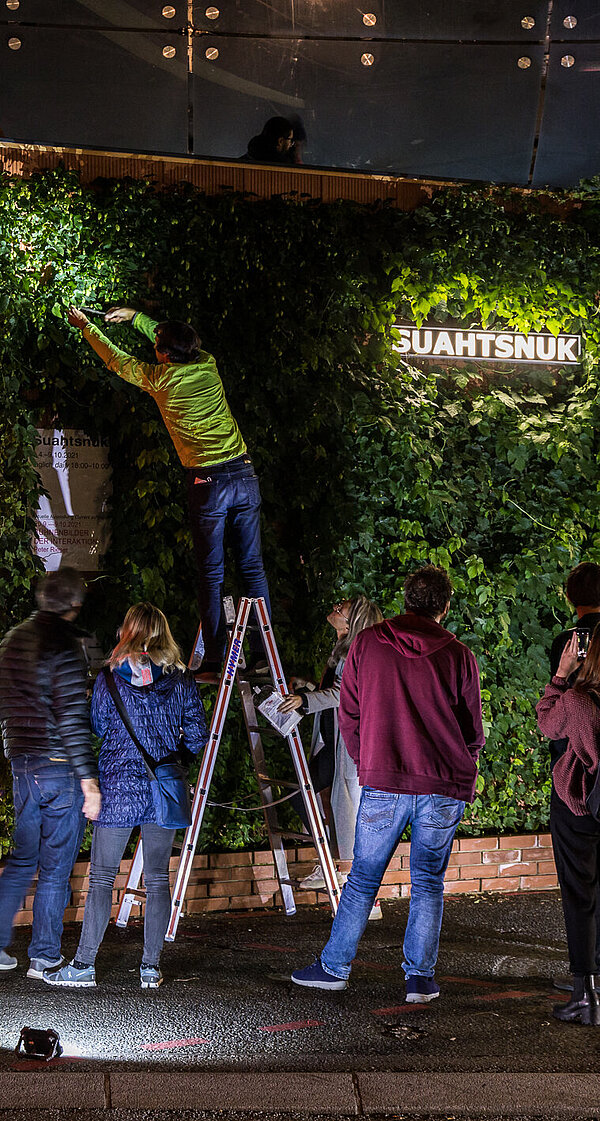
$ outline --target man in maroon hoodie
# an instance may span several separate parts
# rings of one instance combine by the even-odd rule
[[[474,655],[440,624],[448,613],[452,588],[446,571],[429,565],[406,578],[404,589],[406,613],[360,632],[350,648],[342,676],[339,716],[340,730],[348,750],[357,765],[362,792],[356,827],[353,863],[327,943],[319,959],[305,969],[294,971],[291,979],[299,985],[336,990],[345,988],[356,952],[385,871],[407,826],[411,825],[411,901],[403,948],[408,1002],[427,1002],[440,995],[434,979],[443,909],[443,883],[454,836],[466,803],[474,798],[479,749],[484,745],[478,668]]]

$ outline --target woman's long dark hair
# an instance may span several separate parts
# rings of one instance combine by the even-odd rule
[[[378,605],[368,599],[363,593],[347,601],[351,604],[348,619],[348,630],[346,634],[340,637],[336,643],[327,663],[330,666],[335,667],[340,660],[345,658],[353,639],[360,631],[382,621],[383,615]]]
[[[573,687],[575,691],[582,693],[594,692],[600,697],[600,627],[596,627],[591,636],[587,654]]]

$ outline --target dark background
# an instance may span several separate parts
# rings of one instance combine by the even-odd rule
[[[596,0],[458,0],[408,4],[399,0],[243,0],[193,3],[190,19],[185,0],[166,5],[159,0],[0,0],[0,128],[6,137],[25,142],[194,155],[228,159],[243,157],[248,141],[272,115],[299,115],[307,131],[306,164],[415,177],[479,180],[533,186],[572,186],[600,171],[600,6]],[[361,63],[364,54],[374,57],[370,67]],[[176,49],[173,58],[162,55],[168,46]]]

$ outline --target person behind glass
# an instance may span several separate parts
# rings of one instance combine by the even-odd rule
[[[253,162],[262,162],[272,164],[280,164],[297,165],[302,164],[301,146],[305,139],[305,134],[300,122],[294,122],[287,118],[279,117],[273,117],[266,122],[260,134],[251,138],[248,144],[246,159]]]
[[[339,860],[339,881],[344,883],[351,865],[360,792],[356,765],[348,753],[339,729],[338,712],[342,674],[347,653],[355,636],[366,628],[382,621],[383,616],[378,606],[362,594],[334,605],[326,620],[336,632],[337,640],[329,659],[319,688],[310,690],[303,687],[300,679],[294,679],[297,691],[287,695],[278,709],[283,712],[298,710],[302,714],[314,714],[309,763],[309,769],[315,793],[320,794],[322,802],[332,817]],[[326,887],[321,865],[317,864],[313,870],[300,884],[302,890],[320,890]],[[306,825],[308,825],[302,800],[299,796],[293,803]],[[372,918],[381,918],[381,908],[377,905],[373,907]]]
[[[162,982],[159,961],[171,910],[169,866],[175,831],[157,824],[150,783],[142,755],[128,733],[108,689],[104,673],[99,674],[94,687],[91,710],[92,727],[101,740],[98,769],[103,806],[93,833],[89,886],[79,944],[73,960],[56,972],[44,972],[45,982],[64,987],[95,987],[95,959],[110,919],[113,885],[132,829],[140,825],[143,847],[146,899],[143,952],[140,973],[141,988],[157,988]],[[177,750],[181,734],[186,749],[197,754],[207,743],[206,719],[195,681],[185,666],[164,614],[150,603],[139,603],[128,610],[119,633],[119,640],[107,662],[139,742],[156,761]]]
[[[592,789],[600,762],[600,627],[593,633],[584,663],[571,687],[569,681],[580,665],[577,634],[573,632],[562,653],[557,670],[537,707],[538,725],[542,734],[554,740],[567,739],[565,750],[553,766],[550,817],[550,825],[566,929],[570,968],[573,978],[573,994],[568,1002],[554,1007],[553,1016],[561,1021],[600,1026],[600,1004],[595,984],[597,933],[597,899],[600,876],[600,823],[588,810],[586,800]]]
[[[153,396],[186,474],[191,528],[198,570],[198,598],[205,655],[196,679],[212,684],[219,681],[226,644],[226,633],[222,605],[225,564],[224,535],[228,525],[235,558],[246,596],[265,598],[268,614],[272,614],[261,549],[260,518],[261,499],[258,479],[237,423],[231,413],[213,355],[201,349],[201,340],[191,325],[173,320],[159,323],[132,308],[113,307],[104,315],[107,323],[127,323],[153,341],[157,364],[142,362],[116,347],[78,308],[69,309],[68,322],[82,331],[83,336],[110,371]],[[249,640],[251,657],[249,669],[266,670],[260,635],[252,630]]]
[[[600,620],[600,565],[593,562],[581,562],[569,573],[565,589],[567,599],[576,611],[577,622],[571,627],[560,632],[553,640],[550,655],[550,673],[552,678],[556,673],[561,656],[575,628],[588,636],[588,642]],[[552,768],[568,747],[568,739],[563,737],[550,742],[550,760]],[[599,883],[596,910],[596,923],[597,929],[595,963],[595,973],[600,975],[600,885]],[[553,983],[556,988],[572,992],[573,986],[572,977],[554,976]],[[575,670],[568,680],[568,685],[573,685],[583,662],[581,658]]]

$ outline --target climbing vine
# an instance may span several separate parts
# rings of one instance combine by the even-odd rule
[[[260,475],[264,508],[264,550],[285,668],[319,675],[332,637],[323,621],[332,601],[363,589],[389,613],[401,610],[403,577],[427,560],[449,568],[455,589],[449,626],[476,652],[481,668],[488,742],[482,756],[477,798],[462,827],[471,832],[545,828],[549,789],[547,747],[535,729],[534,706],[547,677],[550,640],[571,616],[562,592],[567,572],[581,557],[600,560],[597,363],[600,346],[600,203],[594,190],[551,201],[490,190],[445,190],[412,214],[342,202],[327,205],[282,198],[260,201],[228,195],[207,197],[186,186],[162,193],[143,181],[102,182],[84,189],[73,174],[60,171],[0,181],[0,447],[4,469],[0,483],[0,621],[4,630],[29,610],[37,564],[29,548],[38,489],[34,465],[35,426],[52,423],[109,437],[113,478],[112,541],[99,579],[91,584],[82,619],[108,650],[128,604],[145,597],[163,607],[182,646],[189,647],[195,627],[194,570],[181,470],[153,400],[109,374],[64,318],[69,303],[99,306],[125,302],[155,315],[192,321],[217,360],[228,396]],[[581,366],[566,373],[543,367],[485,369],[472,364],[410,365],[393,349],[397,321],[582,333],[585,353]],[[219,802],[248,796],[255,790],[240,724],[234,723],[220,756],[215,791]],[[213,809],[203,833],[204,847],[237,847],[261,841],[261,823]],[[147,342],[125,328],[109,328],[112,339],[141,356],[152,357]],[[0,841],[6,848],[11,799],[0,804]]]

